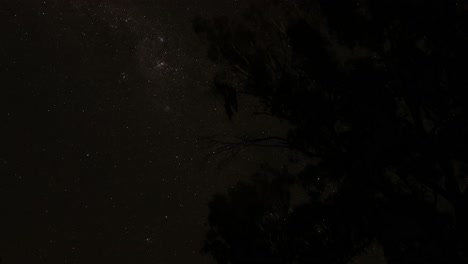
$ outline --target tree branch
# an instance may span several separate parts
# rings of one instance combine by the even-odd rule
[[[251,139],[247,137],[236,137],[237,141],[226,141],[213,139],[212,141],[214,145],[221,144],[221,146],[216,149],[215,153],[219,153],[230,152],[234,155],[237,155],[239,152],[248,147],[255,147],[278,148],[284,148],[297,151],[307,156],[316,158],[318,156],[316,154],[304,148],[296,146],[283,137],[273,136],[266,137],[256,138]]]

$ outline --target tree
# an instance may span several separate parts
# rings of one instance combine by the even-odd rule
[[[285,1],[266,1],[248,9],[241,20],[222,18],[207,20],[198,18],[194,22],[194,30],[207,41],[209,57],[223,68],[215,79],[215,87],[224,96],[227,115],[231,118],[237,109],[237,94],[244,93],[261,99],[269,114],[289,122],[292,126],[286,139],[273,135],[260,139],[242,138],[240,142],[230,142],[231,146],[256,146],[258,142],[282,146],[315,158],[321,162],[312,163],[297,175],[274,176],[278,179],[286,177],[289,185],[299,184],[309,195],[309,202],[300,206],[291,204],[287,197],[292,194],[289,189],[276,193],[283,200],[263,195],[265,183],[242,184],[229,194],[215,197],[210,206],[210,228],[204,249],[215,256],[219,263],[250,263],[255,259],[265,263],[306,263],[310,262],[345,263],[374,240],[382,245],[387,262],[396,263],[437,261],[468,262],[468,197],[466,182],[468,119],[464,89],[468,83],[468,78],[461,65],[468,60],[467,8],[456,0],[410,1],[345,0]],[[274,189],[276,180],[266,184]],[[251,202],[262,196],[262,203]],[[276,221],[271,220],[268,214],[274,214]]]

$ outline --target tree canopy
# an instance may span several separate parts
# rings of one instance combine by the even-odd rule
[[[387,263],[468,262],[468,224],[467,159],[468,119],[466,89],[468,85],[465,63],[468,59],[468,4],[454,0],[336,0],[293,1],[278,0],[262,2],[247,9],[241,18],[194,19],[194,30],[206,41],[209,58],[220,65],[220,70],[213,82],[215,89],[224,96],[226,113],[231,119],[239,107],[237,96],[244,93],[261,99],[268,113],[292,124],[286,139],[272,135],[264,140],[279,140],[281,145],[316,159],[294,176],[284,172],[260,172],[251,183],[242,183],[226,194],[214,197],[210,205],[209,229],[204,249],[220,263],[347,263],[375,241],[381,244]],[[292,203],[292,186],[298,186],[307,193],[306,201],[299,204]]]

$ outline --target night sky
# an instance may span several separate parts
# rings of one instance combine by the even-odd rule
[[[0,113],[2,134],[0,152],[1,196],[0,254],[4,263],[213,263],[211,257],[200,253],[206,229],[207,205],[213,194],[225,191],[263,166],[281,167],[289,160],[284,150],[247,149],[236,157],[217,155],[208,138],[236,136],[245,134],[258,135],[273,132],[280,135],[286,131],[287,125],[267,116],[251,114],[260,105],[248,97],[239,97],[244,109],[233,120],[229,120],[224,112],[222,100],[212,91],[212,79],[216,66],[207,59],[205,47],[191,27],[194,16],[210,17],[222,15],[235,16],[241,7],[237,0],[147,0],[125,1],[48,0],[44,1],[0,1],[1,24],[0,63],[1,93]]]
[[[191,263],[468,263],[468,108],[466,64],[468,57],[468,5],[466,0],[296,0],[23,0],[0,0],[0,263],[149,263],[168,264]]]

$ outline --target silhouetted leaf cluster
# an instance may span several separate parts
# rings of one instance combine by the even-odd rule
[[[215,87],[224,95],[227,114],[231,119],[238,107],[237,94],[244,93],[260,98],[271,114],[292,124],[287,140],[293,150],[318,157],[320,162],[308,165],[300,174],[274,176],[274,181],[241,184],[226,195],[215,197],[210,206],[210,228],[204,249],[222,263],[346,263],[374,241],[382,245],[387,263],[418,263],[435,262],[466,263],[468,259],[468,202],[467,181],[468,119],[466,106],[468,81],[465,64],[468,58],[468,5],[456,0],[377,0],[310,1],[278,1],[264,2],[247,10],[243,19],[194,20],[195,30],[208,42],[208,55],[223,68],[215,79]],[[288,187],[298,183],[308,195],[308,201],[299,205],[291,203],[289,198],[294,192]],[[280,181],[285,177],[289,179],[286,183]]]

